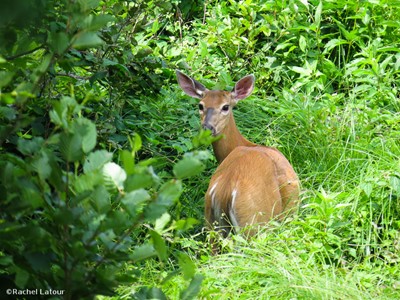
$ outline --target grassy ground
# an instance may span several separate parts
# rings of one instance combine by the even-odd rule
[[[398,114],[391,114],[392,122],[380,124],[380,128],[371,128],[370,123],[380,114],[374,109],[368,109],[369,115],[360,109],[351,109],[351,103],[333,107],[319,105],[322,99],[311,99],[306,103],[293,103],[294,98],[279,96],[267,100],[254,97],[240,104],[235,113],[239,126],[247,137],[259,143],[277,146],[289,157],[298,172],[302,185],[302,203],[298,213],[282,223],[272,222],[270,228],[261,230],[258,236],[250,240],[238,235],[223,241],[223,253],[212,257],[204,234],[200,234],[201,226],[194,232],[178,240],[176,251],[185,253],[195,267],[197,273],[204,277],[198,299],[398,299],[400,295],[400,270],[398,264],[400,260],[399,209],[400,174],[398,133],[392,130]],[[183,277],[170,275],[183,273],[172,259],[168,264],[161,265],[156,261],[149,261],[139,268],[142,273],[142,281],[130,287],[124,287],[119,290],[121,298],[135,292],[142,286],[160,286],[171,299],[179,299],[181,290],[189,284]],[[180,204],[196,214],[201,214],[202,199],[206,184],[202,176],[186,182],[187,189]],[[306,97],[292,94],[291,97]],[[274,108],[279,111],[273,114]]]

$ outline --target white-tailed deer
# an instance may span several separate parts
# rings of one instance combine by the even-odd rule
[[[264,224],[274,217],[282,215],[297,205],[299,194],[299,184],[297,176],[291,165],[282,153],[274,148],[257,145],[249,141],[241,135],[235,123],[232,108],[241,100],[249,96],[253,91],[255,79],[254,75],[245,76],[237,82],[232,92],[216,90],[209,90],[199,82],[178,71],[176,71],[178,82],[183,91],[190,96],[200,99],[199,106],[202,127],[210,130],[214,136],[222,135],[223,137],[212,144],[215,155],[219,165],[211,179],[205,198],[205,216],[209,226],[216,228],[225,236],[233,229],[241,229],[250,225],[248,233],[253,235],[255,231],[254,225],[260,225]]]

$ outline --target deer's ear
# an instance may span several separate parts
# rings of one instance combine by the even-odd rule
[[[253,74],[245,76],[236,83],[233,91],[232,92],[232,96],[235,101],[236,102],[249,96],[252,92],[254,88],[255,78]]]
[[[178,83],[182,90],[189,96],[201,99],[206,91],[207,91],[207,88],[201,84],[201,83],[190,77],[186,75],[178,70],[176,70],[177,80],[178,78]]]

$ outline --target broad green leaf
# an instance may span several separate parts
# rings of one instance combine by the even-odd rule
[[[75,48],[81,49],[97,47],[103,44],[104,43],[102,39],[94,32],[79,32],[75,37],[74,41],[72,45]]]
[[[128,137],[128,139],[130,143],[131,148],[133,152],[136,152],[140,150],[142,146],[142,141],[140,135],[136,133],[133,133],[135,134],[131,137]]]
[[[120,153],[120,158],[123,164],[124,169],[128,175],[133,174],[135,170],[134,161],[134,157],[133,157],[131,152],[127,150],[121,150]]]
[[[187,280],[191,279],[195,275],[196,269],[196,267],[194,263],[188,255],[188,254],[182,252],[182,253],[179,254],[178,259],[179,265],[183,273],[183,277]]]
[[[108,192],[104,186],[98,186],[93,192],[91,196],[91,200],[92,199],[94,204],[94,208],[100,213],[104,213],[108,212],[111,208],[111,205],[110,196]]]
[[[169,206],[173,204],[179,197],[182,191],[182,185],[181,181],[177,180],[173,180],[163,184],[158,193],[157,202],[161,204]]]
[[[127,176],[126,173],[120,166],[113,162],[108,162],[110,163],[106,163],[103,167],[103,174],[106,185],[110,187],[111,188],[116,188],[120,190],[123,190],[124,181],[125,181]]]
[[[200,291],[202,282],[204,278],[204,276],[200,274],[196,274],[192,279],[189,285],[185,290],[181,292],[180,297],[181,300],[190,300],[196,298]]]
[[[334,48],[341,45],[349,43],[345,40],[341,39],[330,39],[324,46],[324,51],[323,53],[325,54],[332,50]]]
[[[156,250],[155,250],[153,245],[149,243],[147,243],[135,248],[130,255],[130,259],[135,263],[148,258],[156,256],[157,254]]]
[[[110,22],[113,22],[115,19],[115,17],[111,15],[107,15],[104,14],[100,15],[90,15],[86,18],[84,22],[85,24],[84,26],[86,31],[96,31],[101,29],[105,26]]]
[[[69,127],[69,120],[72,115],[78,113],[81,108],[78,104],[75,99],[71,97],[65,96],[66,97],[62,97],[60,101],[57,101],[53,102],[53,110],[50,111],[50,118],[53,123],[62,127],[67,128]]]
[[[155,202],[150,203],[145,210],[145,216],[148,221],[155,221],[167,211],[168,207],[172,205],[179,197],[182,192],[182,183],[178,180],[173,180],[163,184],[159,191]]]
[[[166,300],[168,299],[161,289],[159,288],[153,287],[149,287],[145,286],[145,287],[140,288],[140,290],[133,295],[133,299],[138,300],[147,300],[151,299],[158,300]]]
[[[304,36],[302,34],[299,39],[299,48],[304,52],[306,52],[307,44],[307,42]]]
[[[113,249],[115,246],[115,242],[116,236],[113,230],[114,229],[109,229],[106,231],[104,231],[99,234],[99,238],[105,246],[109,249]]]
[[[193,218],[189,218],[187,219],[181,219],[175,222],[174,225],[175,229],[178,231],[186,231],[192,228],[193,228],[193,226],[199,223],[199,221]]]
[[[68,36],[65,32],[51,32],[49,37],[50,39],[49,43],[53,51],[57,54],[61,54],[68,49],[69,45],[69,41],[70,43]]]
[[[14,72],[6,71],[0,71],[0,88],[1,88],[8,85],[11,81],[15,74]]]
[[[39,177],[42,181],[44,181],[50,177],[52,170],[51,166],[49,163],[49,158],[46,152],[42,151],[41,151],[38,158],[33,161],[32,164],[32,168],[38,173]]]
[[[42,61],[40,65],[38,66],[37,71],[41,73],[45,73],[49,67],[52,61],[54,55],[48,54],[44,56]]]
[[[360,186],[363,191],[364,191],[368,198],[369,197],[370,197],[373,190],[373,186],[371,182],[370,184],[369,182],[367,183],[362,183]]]
[[[394,193],[400,194],[400,178],[396,176],[390,176],[390,184],[391,188],[396,192]]]
[[[33,155],[41,149],[45,140],[41,137],[36,137],[30,140],[19,138],[17,144],[17,148],[22,154],[27,155]]]
[[[82,150],[82,138],[80,135],[71,133],[63,132],[60,136],[60,150],[62,155],[66,161],[71,162],[79,161],[82,159],[84,154]]]
[[[321,0],[318,5],[315,12],[315,16],[314,17],[316,26],[319,28],[321,23],[321,17],[323,5]]]
[[[77,118],[79,119],[75,119],[72,123],[71,130],[72,130],[74,134],[78,134],[79,135],[82,142],[81,148],[84,153],[89,153],[96,145],[97,132],[94,123],[88,119],[84,118]]]
[[[180,161],[174,165],[173,170],[174,175],[179,179],[187,178],[196,175],[200,173],[204,170],[204,166],[200,160],[194,157],[185,157]]]
[[[3,119],[10,121],[15,119],[16,117],[16,110],[14,108],[3,106],[1,106],[0,109],[0,120]]]
[[[148,201],[151,198],[149,193],[145,190],[143,189],[139,189],[126,194],[121,200],[121,202],[126,210],[132,217],[136,216],[138,210],[142,209],[144,202]]]
[[[95,188],[94,187],[103,183],[103,177],[100,172],[91,172],[93,173],[86,174],[82,174],[75,179],[73,183],[74,188],[75,192],[80,193],[82,193],[86,191],[91,191]]]
[[[171,215],[167,212],[165,213],[157,219],[154,226],[154,230],[159,233],[161,234],[163,230],[167,225],[170,221],[171,219]]]
[[[166,261],[168,257],[167,252],[167,247],[164,240],[163,239],[156,231],[151,230],[150,233],[150,235],[152,239],[154,247],[157,253],[160,260],[162,261]]]
[[[310,69],[303,68],[303,67],[294,66],[289,68],[291,69],[291,70],[302,75],[306,77],[311,75],[312,74],[312,70]]]
[[[39,271],[43,272],[47,270],[51,267],[52,263],[51,261],[52,257],[49,253],[37,252],[28,252],[24,254],[24,256],[34,271]]]
[[[16,269],[15,283],[20,289],[24,289],[25,288],[30,276],[28,272],[23,269],[17,268],[16,267],[17,271]]]
[[[104,165],[112,160],[112,153],[109,152],[105,150],[98,150],[90,153],[86,159],[83,166],[84,173],[89,173],[95,170],[101,170]]]
[[[78,2],[82,11],[89,11],[98,7],[100,2],[100,0],[82,0]]]
[[[126,181],[125,182],[125,190],[128,192],[142,188],[149,188],[155,184],[155,179],[153,175],[147,172],[146,173],[142,173],[130,175],[128,176]]]

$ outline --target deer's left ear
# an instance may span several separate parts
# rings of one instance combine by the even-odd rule
[[[177,80],[178,78],[178,83],[182,90],[189,96],[201,99],[206,91],[208,91],[206,87],[196,80],[186,75],[178,70],[176,70]]]
[[[232,97],[234,100],[236,102],[249,96],[252,92],[254,88],[255,78],[253,74],[245,76],[236,83],[233,91],[232,92]]]

